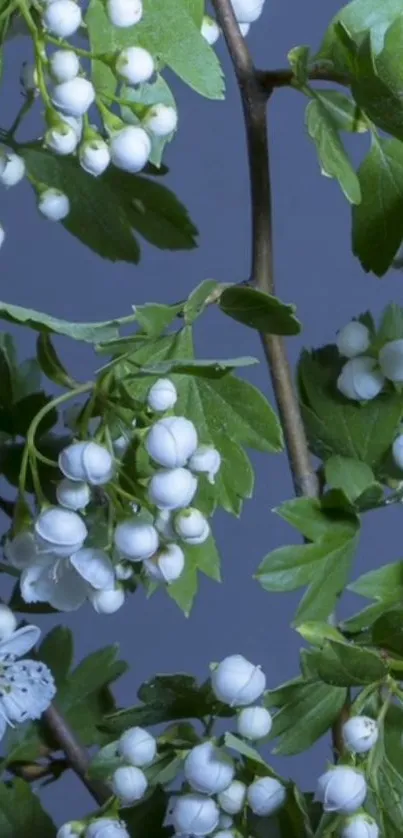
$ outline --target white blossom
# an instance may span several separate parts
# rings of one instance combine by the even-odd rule
[[[246,793],[247,789],[245,784],[238,780],[233,780],[227,788],[218,795],[218,801],[222,809],[227,813],[231,815],[238,814],[244,807],[246,799]]]
[[[266,678],[260,667],[251,663],[241,655],[233,655],[226,657],[211,673],[211,683],[213,692],[220,701],[233,707],[249,705],[258,699],[264,691],[266,686]]]
[[[359,771],[349,766],[341,765],[333,768],[324,773],[318,780],[316,795],[316,799],[322,803],[325,812],[332,812],[344,814],[351,814],[361,807],[365,799],[367,792],[367,787],[364,775]]]
[[[370,335],[369,330],[365,325],[358,321],[351,321],[338,332],[336,340],[337,347],[341,355],[348,358],[352,358],[365,353],[370,345]]]
[[[341,830],[341,838],[379,838],[380,833],[379,828],[375,821],[369,816],[365,814],[359,814],[347,819]]]
[[[176,537],[176,534],[173,527],[172,511],[168,509],[159,509],[156,516],[154,520],[154,525],[160,535],[166,540],[170,541],[174,541]]]
[[[360,754],[365,753],[371,749],[376,743],[378,739],[379,733],[377,722],[373,719],[366,716],[357,715],[353,716],[344,723],[342,731],[343,739],[346,746],[349,751]]]
[[[73,481],[68,478],[64,478],[56,487],[56,496],[59,504],[64,507],[71,510],[76,511],[83,509],[88,505],[91,499],[91,491],[89,485],[84,482]]]
[[[157,745],[155,738],[147,731],[140,727],[132,727],[125,731],[121,736],[118,743],[118,752],[122,758],[131,765],[141,768],[150,765],[156,757]]]
[[[236,838],[237,834],[234,830],[233,830],[223,829],[225,830],[220,830],[214,833],[214,838]]]
[[[191,470],[197,473],[206,473],[211,484],[215,484],[215,477],[219,470],[221,465],[221,457],[219,451],[212,446],[206,445],[200,445],[188,461],[188,466]]]
[[[46,146],[52,150],[57,154],[62,156],[72,154],[75,150],[78,144],[78,136],[74,128],[66,123],[60,123],[60,125],[51,128],[46,132],[45,139]]]
[[[132,561],[141,561],[148,558],[154,554],[158,548],[159,542],[158,532],[152,524],[141,522],[135,518],[131,518],[118,524],[114,533],[114,542],[117,550],[122,557]]]
[[[113,588],[103,590],[93,591],[89,594],[90,601],[93,606],[95,611],[100,614],[112,614],[119,610],[124,605],[125,595],[123,588],[120,586],[117,585]]]
[[[202,21],[201,33],[204,38],[210,46],[214,45],[217,41],[221,33],[220,28],[215,20],[209,16],[205,15]]]
[[[11,726],[30,720],[38,719],[49,706],[56,692],[53,678],[47,666],[40,662],[27,659],[21,661],[17,660],[35,646],[40,635],[40,631],[36,626],[29,625],[17,630],[6,639],[0,642],[0,738],[4,735],[7,724]]]
[[[257,20],[262,12],[264,4],[264,0],[231,0],[235,15],[239,23],[251,23]]]
[[[91,82],[87,79],[83,77],[78,76],[70,80],[58,84],[54,87],[52,97],[53,101],[57,108],[66,113],[75,117],[81,117],[89,110],[95,99],[95,91]],[[75,6],[74,0],[56,0],[52,4],[50,8],[54,6],[56,2],[71,2]]]
[[[24,159],[20,156],[12,152],[1,150],[2,164],[0,171],[0,183],[6,187],[11,187],[17,185],[24,177],[26,169]]]
[[[5,240],[5,236],[6,236],[4,228],[2,224],[0,222],[0,248],[1,248]]]
[[[173,583],[182,575],[185,565],[185,557],[183,551],[177,544],[172,543],[166,545],[151,558],[144,560],[144,570],[149,577],[158,582],[163,582],[167,584]]]
[[[77,76],[80,70],[80,63],[77,55],[73,50],[63,49],[55,51],[50,58],[50,70],[53,77],[57,82],[69,81]]]
[[[151,151],[151,141],[146,131],[142,127],[129,125],[125,127],[112,135],[110,143],[111,161],[118,168],[131,173],[136,173],[142,170],[148,161]]]
[[[107,449],[103,446],[91,441],[85,441],[72,444],[62,450],[59,456],[59,467],[63,474],[71,480],[80,482],[84,481],[94,485],[102,485],[106,483],[111,479],[114,469],[112,456]]]
[[[192,748],[185,760],[184,767],[184,774],[187,781],[194,790],[207,795],[218,794],[228,788],[234,777],[235,770],[233,761],[223,750],[216,747],[213,742],[207,741]]]
[[[15,616],[9,607],[5,604],[1,603],[0,606],[0,642],[8,639],[15,631],[17,627],[17,620]]]
[[[381,391],[384,384],[384,376],[377,366],[375,359],[365,356],[350,359],[344,366],[337,380],[337,386],[340,392],[347,398],[356,401],[364,401],[374,399]]]
[[[173,510],[187,507],[191,502],[197,490],[197,480],[191,472],[184,468],[174,468],[176,469],[162,470],[155,473],[150,481],[148,492],[149,500],[160,509]]]
[[[237,732],[243,737],[253,741],[261,739],[268,735],[272,726],[272,717],[268,710],[263,707],[256,706],[244,708],[239,714],[237,718]]]
[[[175,831],[181,834],[199,837],[211,834],[217,827],[219,819],[219,809],[216,803],[211,799],[199,794],[187,794],[177,798],[175,802],[172,814],[172,820]]]
[[[233,825],[233,818],[226,814],[222,813],[219,818],[218,827],[221,829],[228,829],[232,827]],[[246,791],[246,786],[245,789]]]
[[[83,548],[74,553],[69,557],[61,557],[50,554],[39,555],[34,563],[23,571],[20,581],[21,592],[23,599],[27,602],[47,602],[56,609],[62,611],[72,611],[77,609],[95,592],[107,590],[113,587],[115,576],[113,566],[109,558],[105,552],[96,548]]]
[[[276,778],[268,777],[260,777],[253,782],[247,789],[247,800],[250,807],[254,813],[259,816],[267,816],[273,814],[284,804],[286,797],[286,789]]]
[[[54,0],[44,9],[43,16],[43,22],[45,27],[55,36],[61,38],[67,38],[74,34],[80,26],[82,22],[82,17],[80,8],[74,0]]]
[[[155,67],[153,57],[148,50],[138,46],[130,46],[122,50],[119,55],[116,62],[116,70],[118,74],[130,84],[134,85],[146,82],[150,79],[154,72]]]
[[[106,170],[110,163],[111,157],[108,145],[102,138],[88,140],[83,144],[79,151],[79,161],[82,168],[89,174],[95,177],[100,176]]]
[[[145,127],[158,137],[165,137],[170,135],[176,130],[178,122],[178,115],[176,109],[172,106],[159,103],[152,106],[147,113],[144,122]]]
[[[67,557],[76,552],[81,548],[88,534],[86,526],[81,517],[76,513],[59,506],[46,508],[37,518],[34,525],[35,537],[40,550],[43,552],[49,552],[55,555]]]
[[[107,0],[107,12],[110,20],[113,25],[120,28],[125,28],[130,27],[140,22],[143,14],[143,7],[142,0]]]
[[[40,196],[38,203],[38,209],[48,220],[55,221],[61,221],[70,213],[70,202],[68,196],[61,191],[55,188],[50,188],[43,191]]]
[[[85,832],[85,838],[130,838],[129,834],[123,821],[106,817],[104,818],[99,818],[91,822],[88,826]]]
[[[384,376],[388,379],[394,382],[403,382],[403,339],[396,339],[385,344],[379,353],[379,365]]]
[[[189,458],[196,451],[198,442],[196,429],[193,423],[184,417],[174,416],[160,419],[151,426],[146,438],[145,447],[151,458],[158,464],[171,469],[184,466]]]
[[[178,536],[186,543],[195,545],[204,543],[210,535],[210,528],[208,522],[198,508],[190,507],[177,513],[174,519],[174,529]]]
[[[394,441],[392,448],[392,453],[394,461],[398,468],[403,469],[403,434],[400,434]]]
[[[70,821],[61,826],[56,834],[56,838],[79,838],[83,833],[84,829],[80,821]]]
[[[250,29],[251,24],[249,23],[239,23],[239,25],[240,31],[244,38],[247,35]]]
[[[129,805],[141,799],[147,790],[148,784],[146,777],[139,767],[131,766],[121,766],[116,769],[112,776],[111,785],[113,792],[124,805]]]
[[[147,403],[149,408],[157,412],[163,412],[173,408],[178,398],[176,387],[170,379],[162,378],[156,381],[149,390],[147,398]]]

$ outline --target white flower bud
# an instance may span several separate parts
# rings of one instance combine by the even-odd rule
[[[235,15],[239,23],[251,23],[257,20],[263,10],[264,0],[231,0],[231,1]]]
[[[175,582],[181,575],[185,566],[185,557],[183,552],[179,546],[175,544],[167,544],[164,548],[159,551],[155,556],[144,561],[144,568],[148,576],[154,580],[168,584]]]
[[[62,450],[58,458],[59,467],[63,474],[71,480],[81,482],[87,482],[93,485],[102,485],[106,483],[111,479],[114,470],[113,465],[113,458],[107,449],[103,446],[91,441],[72,443]]]
[[[93,85],[88,79],[78,76],[69,81],[63,82],[55,86],[53,90],[53,101],[57,108],[64,112],[75,117],[81,117],[86,113],[93,103],[95,99],[95,91]],[[75,6],[74,0],[55,0],[50,7],[51,9],[57,2],[70,2]]]
[[[11,565],[19,570],[23,570],[29,566],[35,559],[37,555],[37,546],[35,542],[34,536],[31,532],[25,531],[17,534],[11,541],[7,541],[4,547],[4,555]]]
[[[216,747],[211,741],[207,741],[192,748],[186,758],[184,765],[184,774],[187,781],[195,791],[209,795],[217,794],[223,791],[229,786],[233,779],[235,770],[233,760],[222,750]]]
[[[81,139],[83,131],[83,117],[76,117],[63,113],[59,113],[60,118],[63,122],[68,124],[75,131],[79,142]],[[78,413],[81,409],[80,407]]]
[[[125,581],[129,579],[133,576],[133,567],[127,562],[118,562],[115,566],[115,571],[116,579],[120,581]]]
[[[155,758],[157,750],[157,744],[155,738],[147,731],[140,727],[132,727],[123,733],[118,743],[118,751],[121,757],[131,765],[138,767],[142,767],[150,765]]]
[[[5,231],[1,223],[0,225],[0,248],[1,248],[4,242],[5,238]]]
[[[211,799],[198,794],[186,794],[176,799],[172,814],[172,819],[175,832],[186,835],[190,834],[197,837],[208,835],[212,833],[217,827],[219,819],[219,810],[217,804]]]
[[[50,188],[41,193],[38,203],[38,209],[45,218],[52,221],[61,221],[70,213],[70,202],[68,196],[58,189]]]
[[[403,469],[403,434],[400,434],[395,440],[392,447],[392,452],[394,461],[398,468]]]
[[[211,675],[211,683],[214,694],[220,701],[233,707],[249,705],[258,699],[264,691],[266,686],[266,678],[260,667],[251,663],[241,655],[232,655],[225,658],[213,671]]]
[[[381,371],[377,367],[376,361],[370,357],[360,356],[360,357],[350,359],[343,367],[337,381],[337,386],[340,392],[347,398],[356,401],[364,401],[374,399],[381,391],[384,384],[384,377]]]
[[[168,509],[172,510],[182,508],[188,506],[191,502],[197,490],[197,480],[191,472],[184,468],[177,468],[175,469],[158,471],[151,479],[149,486],[149,498],[151,502],[161,509]]]
[[[114,543],[119,553],[122,557],[132,561],[141,561],[148,558],[154,554],[158,548],[159,542],[158,532],[153,525],[139,521],[135,518],[131,518],[118,524],[115,530],[114,537]]]
[[[176,109],[172,106],[159,103],[150,108],[144,120],[144,125],[156,136],[161,137],[165,137],[173,133],[176,129],[178,122],[178,117]]]
[[[48,4],[43,13],[43,22],[45,27],[55,36],[59,38],[68,38],[76,32],[82,23],[82,17],[80,8],[74,0],[55,0]]]
[[[394,382],[403,382],[403,339],[398,339],[385,344],[379,353],[379,365],[384,376],[388,379]]]
[[[38,91],[38,75],[35,63],[24,62],[22,66],[21,72],[20,79],[21,84],[25,91],[31,93]]]
[[[218,39],[220,35],[221,31],[216,21],[209,16],[205,15],[202,22],[201,33],[204,38],[210,46],[214,45]]]
[[[215,477],[219,470],[221,465],[221,457],[219,451],[213,447],[208,445],[200,445],[191,457],[189,461],[188,466],[191,470],[197,473],[206,473],[208,476],[208,481],[213,485],[215,481]]]
[[[379,838],[380,833],[379,828],[375,821],[369,816],[365,814],[359,814],[347,819],[341,830],[341,838]]]
[[[143,9],[142,0],[107,0],[107,12],[110,20],[113,25],[120,28],[125,28],[130,27],[140,22],[143,14]]]
[[[120,587],[117,586],[112,589],[98,590],[94,591],[89,594],[89,598],[94,609],[99,614],[112,614],[119,610],[123,606],[125,598],[124,590]]]
[[[0,642],[6,640],[13,634],[17,627],[17,620],[15,616],[11,610],[8,606],[4,604],[0,604]]]
[[[221,814],[219,819],[218,826],[221,829],[230,829],[233,824],[233,818],[226,814]],[[246,791],[246,786],[245,789]]]
[[[367,787],[364,775],[359,771],[349,766],[341,765],[333,768],[324,773],[318,780],[316,795],[316,799],[322,803],[325,812],[335,812],[343,814],[351,814],[361,807],[365,799],[367,792]]]
[[[274,813],[284,804],[286,797],[286,789],[276,778],[268,777],[262,777],[255,780],[247,789],[247,800],[250,807],[254,813],[259,816],[267,816]]]
[[[113,565],[108,555],[104,550],[94,547],[90,547],[77,550],[70,558],[70,563],[84,580],[94,589],[99,590],[109,590],[114,587],[115,578],[115,574]]]
[[[239,25],[240,31],[244,38],[249,33],[250,27],[250,23],[239,23]]]
[[[108,145],[102,138],[94,139],[84,143],[79,152],[79,161],[82,168],[88,173],[95,177],[100,176],[106,170],[110,163],[111,157]]]
[[[87,483],[83,482],[78,482],[65,478],[57,485],[56,492],[57,501],[62,506],[74,511],[77,511],[86,507],[89,503],[91,499],[91,490]]]
[[[359,716],[352,716],[343,726],[342,734],[344,742],[348,750],[352,752],[361,754],[367,752],[374,746],[378,739],[379,733],[377,722],[370,717],[357,715]]]
[[[240,735],[252,741],[262,739],[268,735],[272,726],[272,717],[268,710],[263,707],[247,707],[240,712],[237,719],[237,730]]]
[[[170,379],[162,378],[156,381],[149,390],[147,398],[147,403],[149,408],[157,412],[163,412],[173,408],[178,398],[177,391],[173,383]]]
[[[210,528],[206,519],[200,511],[194,507],[190,507],[181,511],[174,517],[174,529],[178,536],[186,543],[193,545],[200,544],[207,540],[210,534]]]
[[[130,838],[129,834],[124,823],[118,820],[110,818],[99,818],[99,819],[92,821],[87,828],[85,834],[85,838]]]
[[[1,154],[3,158],[4,165],[0,171],[0,183],[6,187],[11,187],[17,185],[23,178],[25,174],[25,164],[24,159],[15,153],[6,151],[7,152],[2,151]]]
[[[111,784],[113,792],[120,800],[124,804],[128,805],[141,799],[144,795],[147,789],[148,785],[147,779],[141,769],[134,766],[122,766],[117,768],[112,777]]]
[[[172,523],[172,511],[165,509],[160,509],[157,514],[154,521],[154,525],[161,536],[166,540],[170,541],[174,541],[176,537],[176,534],[173,528]]]
[[[45,138],[46,146],[57,154],[60,155],[68,155],[74,152],[78,144],[78,137],[76,132],[72,127],[67,124],[49,129],[46,133]]]
[[[80,549],[87,536],[88,532],[83,520],[74,512],[61,507],[52,507],[44,510],[37,519],[34,526],[37,542],[42,550],[61,556],[69,557]]]
[[[218,795],[218,801],[222,809],[227,813],[231,815],[237,814],[242,811],[245,804],[246,796],[246,785],[242,782],[238,780],[233,780],[229,786],[222,792]],[[220,823],[220,826],[227,826],[229,825]]]
[[[180,467],[185,465],[190,456],[194,453],[197,447],[197,432],[192,422],[183,417],[172,416],[164,418],[157,421],[150,429],[146,439],[145,446],[151,458],[157,463],[167,468],[171,469]]]
[[[128,126],[112,135],[110,144],[111,160],[116,167],[130,173],[136,173],[142,170],[148,161],[151,151],[151,142],[149,137],[145,130],[138,126]]]
[[[229,830],[225,829],[224,830],[220,830],[214,833],[214,838],[236,838],[237,833],[233,830]]]
[[[340,354],[347,358],[351,358],[365,353],[370,345],[370,334],[368,329],[365,325],[358,321],[352,321],[338,332],[336,340],[336,344]]]
[[[55,51],[50,58],[50,70],[52,75],[56,82],[62,82],[69,81],[77,76],[80,70],[80,63],[77,55],[73,50],[61,49]]]
[[[78,838],[82,835],[84,830],[84,826],[78,821],[73,821],[66,823],[60,827],[56,835],[56,838]]]
[[[143,83],[148,81],[153,74],[155,68],[153,56],[144,48],[135,46],[131,46],[122,50],[117,59],[116,64],[116,70],[118,74],[130,84],[134,85]]]

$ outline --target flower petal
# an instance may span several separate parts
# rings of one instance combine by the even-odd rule
[[[114,587],[115,577],[114,567],[109,557],[103,550],[95,548],[83,548],[70,557],[70,562],[80,576],[94,588],[98,590],[110,589]]]
[[[22,532],[17,535],[11,541],[7,541],[4,548],[4,554],[6,558],[12,566],[20,570],[24,569],[36,559],[37,551],[33,534],[29,532]]]
[[[16,630],[7,640],[0,642],[0,662],[6,656],[10,655],[20,657],[35,646],[41,634],[41,631],[37,626],[29,625]]]
[[[70,563],[70,560],[61,560],[57,572],[57,579],[48,602],[56,609],[62,611],[73,611],[78,609],[84,602],[87,597],[88,591],[88,584],[83,580]]]
[[[20,588],[22,597],[26,603],[39,602],[49,602],[49,598],[52,594],[55,583],[55,579],[51,575],[55,567],[57,560],[52,554],[45,557],[43,555],[40,560],[24,570],[20,578]]]
[[[2,739],[5,733],[7,726],[7,722],[5,717],[1,711],[1,705],[0,708],[0,740]]]

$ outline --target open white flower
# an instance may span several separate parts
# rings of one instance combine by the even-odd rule
[[[11,726],[22,723],[30,719],[38,719],[51,703],[56,691],[52,675],[48,668],[41,662],[26,659],[22,661],[16,660],[35,646],[41,632],[36,626],[29,625],[15,631],[8,639],[0,642],[0,738],[4,735],[7,724]]]
[[[61,611],[72,611],[78,609],[92,592],[113,588],[115,576],[113,565],[105,552],[95,548],[83,548],[69,557],[60,557],[54,554],[38,554],[33,564],[24,570],[20,579],[21,594],[25,602],[47,602],[54,608]]]

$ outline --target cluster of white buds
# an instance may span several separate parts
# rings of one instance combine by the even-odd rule
[[[361,810],[367,794],[367,785],[364,773],[357,766],[339,765],[329,769],[319,778],[316,793],[316,799],[322,803],[324,812],[347,816],[342,826],[341,833],[341,838],[378,838],[379,829],[376,823],[371,817]],[[369,752],[377,742],[379,734],[379,729],[376,721],[366,716],[358,715],[352,717],[343,725],[342,734],[346,749],[353,754],[364,754]]]
[[[353,320],[340,330],[337,336],[336,344],[340,354],[349,360],[345,363],[337,380],[337,386],[340,392],[347,398],[354,401],[366,401],[376,398],[382,390],[387,380],[397,384],[403,383],[403,339],[388,341],[379,351],[376,357],[372,354],[367,354],[371,345],[371,336],[368,327],[359,321]]]
[[[64,824],[57,832],[56,838],[130,838],[129,833],[124,822],[116,818],[108,817],[99,817],[87,823],[83,821],[72,821]]]
[[[242,35],[246,37],[250,29],[250,25],[259,18],[263,10],[265,0],[231,0],[233,10],[239,26]],[[215,20],[209,16],[205,15],[202,22],[201,33],[209,45],[214,45],[218,39],[221,33],[220,28]]]
[[[110,780],[112,791],[122,805],[130,805],[140,800],[146,792],[148,787],[148,782],[143,769],[151,765],[155,759],[157,751],[157,744],[155,738],[141,727],[133,727],[124,732],[117,744],[117,755],[122,758],[122,763],[114,772]]]
[[[222,747],[218,747],[211,739],[195,746],[189,751],[184,764],[184,776],[192,792],[177,797],[172,814],[173,825],[176,833],[202,836],[214,833],[215,838],[220,834],[233,838],[235,833],[231,831],[232,817],[241,813],[247,804],[255,815],[264,816],[272,815],[284,804],[286,797],[286,788],[277,778],[269,776],[258,777],[248,786],[236,776],[236,766],[233,760]],[[272,721],[270,714],[264,707],[250,705],[261,697],[265,689],[266,679],[260,667],[253,664],[240,655],[232,655],[213,667],[211,677],[211,687],[216,697],[223,703],[240,709],[237,715],[237,733],[248,740],[262,739],[270,732]]]

